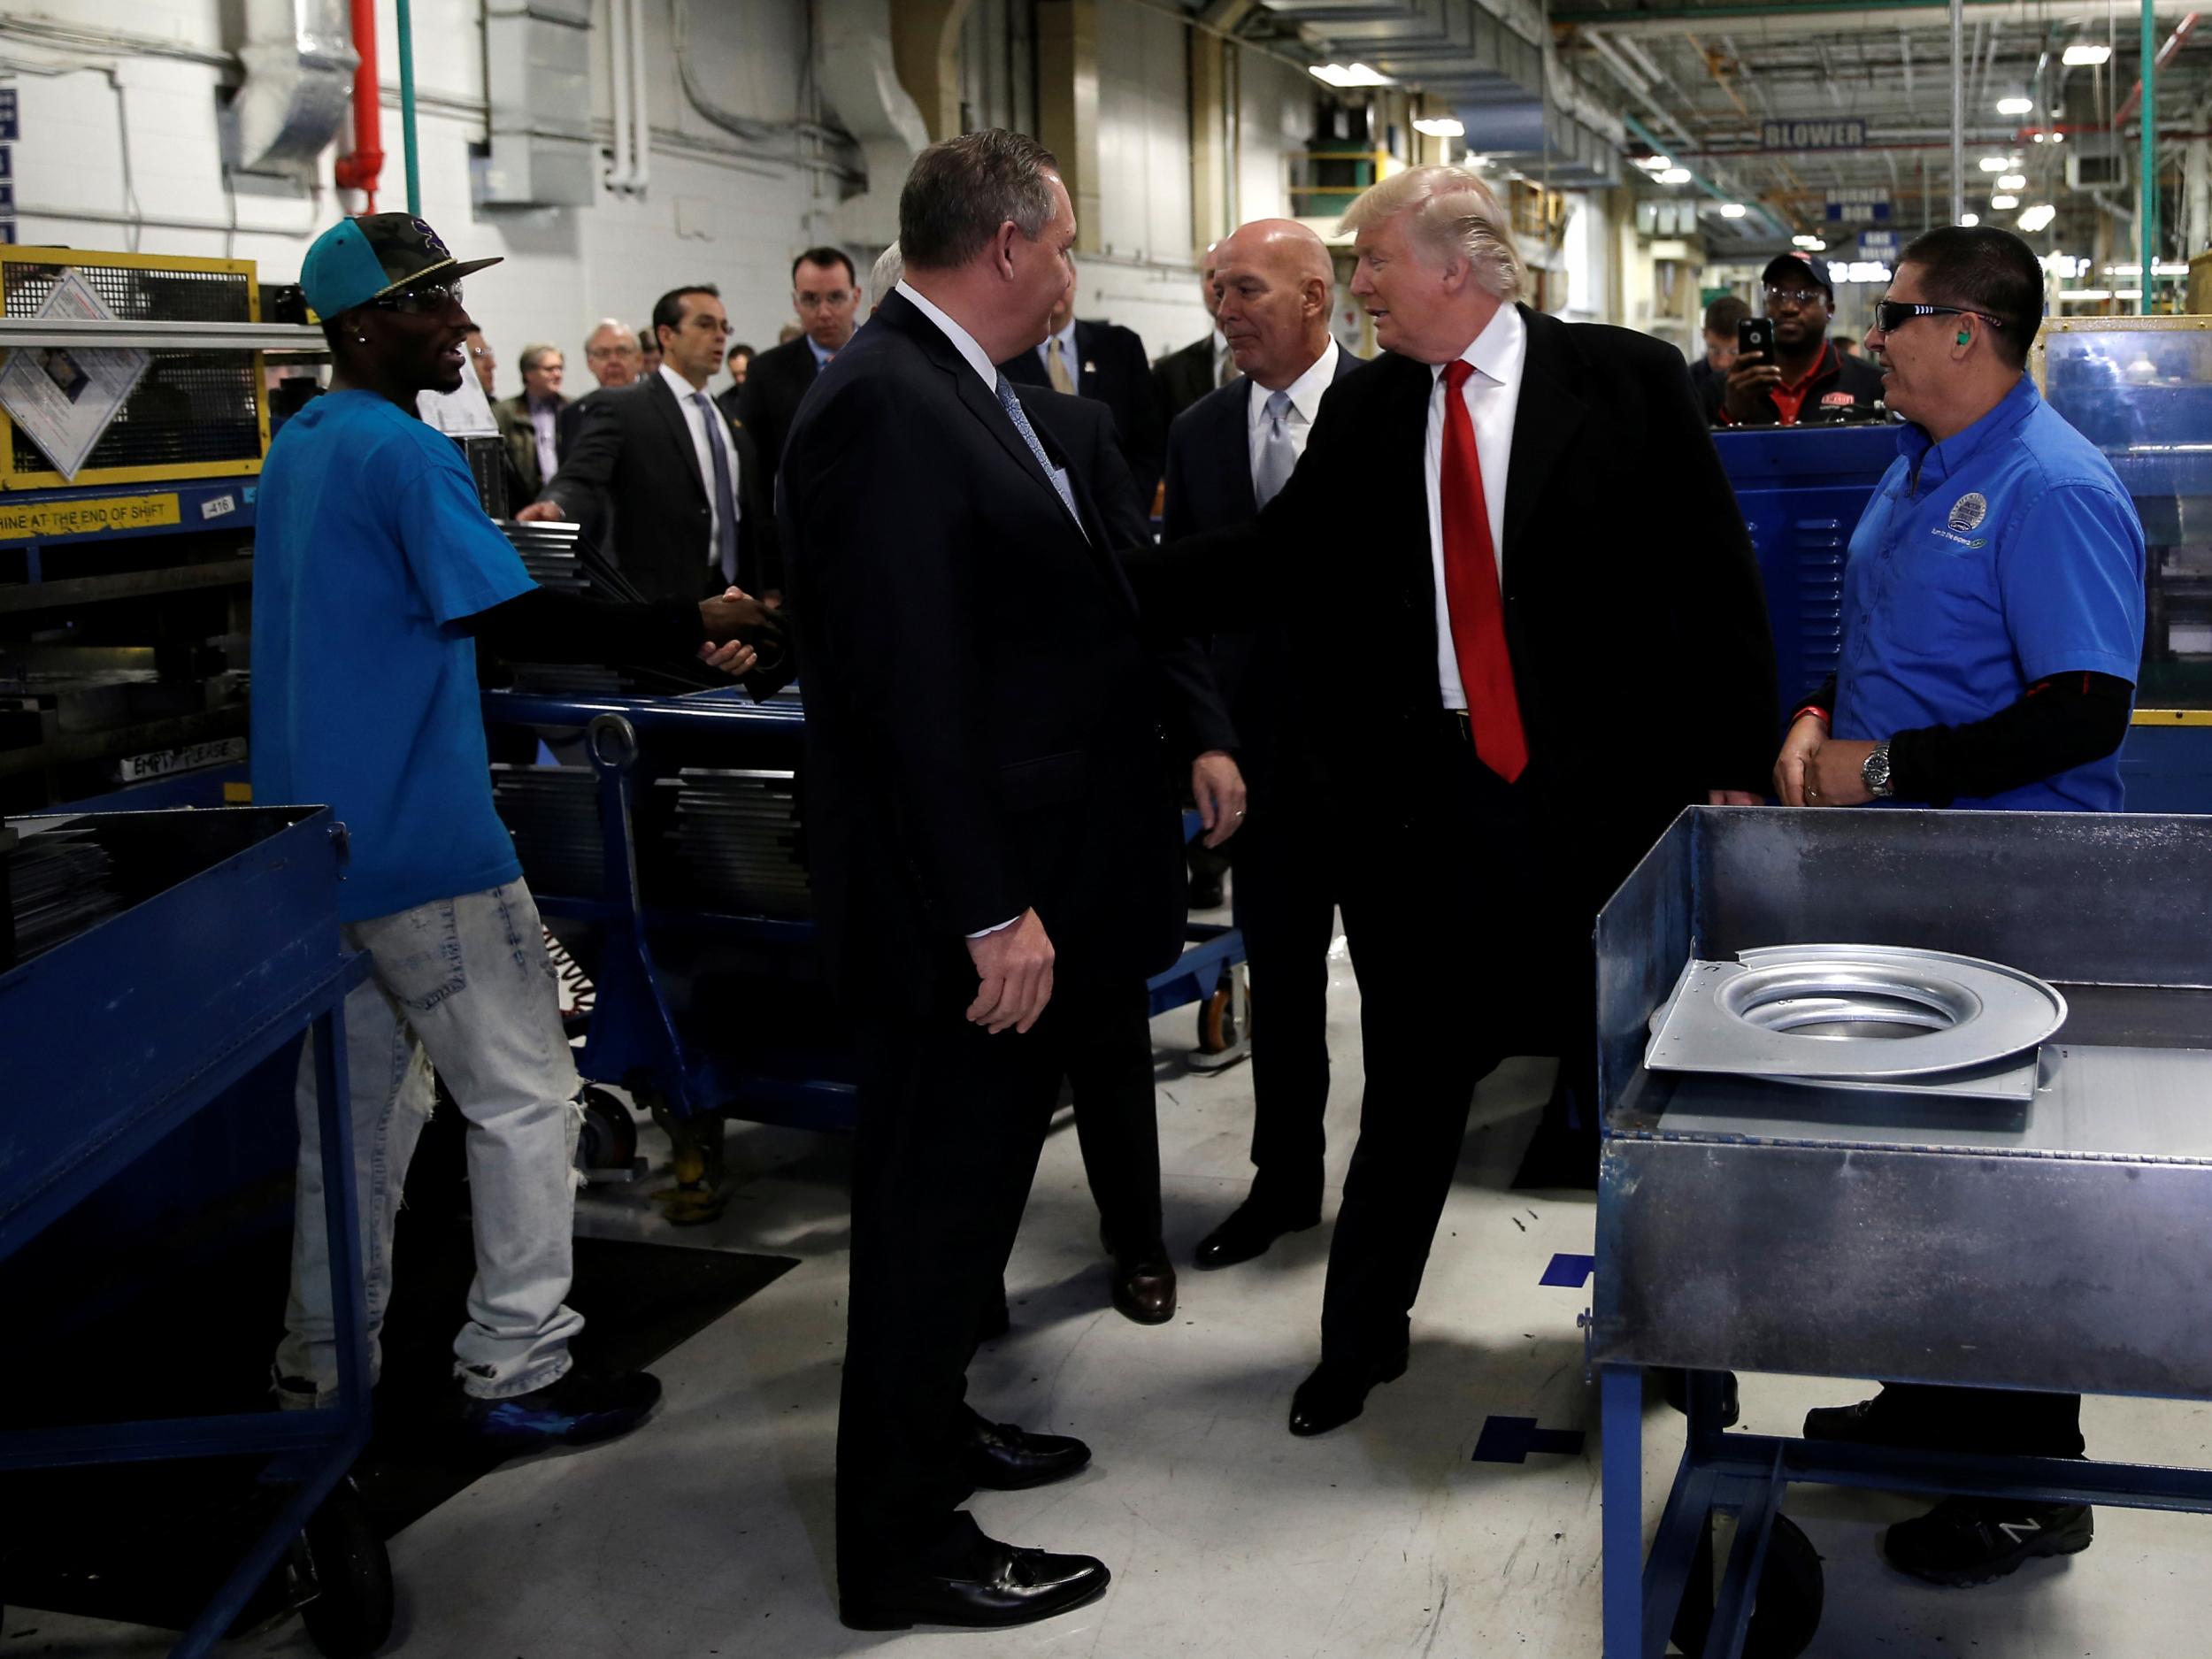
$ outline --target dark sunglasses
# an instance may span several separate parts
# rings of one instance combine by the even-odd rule
[[[1882,300],[1874,305],[1876,327],[1886,334],[1893,333],[1914,319],[1932,315],[1961,315],[1978,317],[1993,327],[2004,327],[2004,320],[1984,311],[1953,306]]]
[[[460,305],[463,300],[462,283],[456,281],[419,284],[380,296],[367,303],[373,306],[408,315],[432,313],[441,311],[449,304]]]

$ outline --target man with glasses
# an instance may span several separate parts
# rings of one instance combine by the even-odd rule
[[[492,406],[510,463],[522,484],[524,495],[534,498],[547,480],[557,472],[560,449],[560,421],[570,402],[561,392],[565,364],[557,347],[538,342],[526,347],[520,358],[525,390],[515,398],[496,403]]]
[[[476,1434],[513,1448],[603,1439],[635,1426],[660,1395],[645,1373],[597,1376],[572,1368],[569,1345],[584,1321],[569,1305],[579,1090],[535,907],[493,802],[475,668],[476,644],[541,661],[594,660],[609,649],[641,659],[695,653],[734,674],[755,666],[749,639],[776,632],[758,604],[720,591],[658,606],[611,604],[539,588],[480,505],[460,449],[417,417],[418,396],[462,385],[469,327],[459,279],[497,260],[457,261],[423,219],[394,212],[342,221],[310,247],[300,280],[331,349],[332,387],[285,424],[261,472],[253,600],[252,787],[258,803],[326,803],[349,828],[350,852],[338,904],[346,945],[370,956],[373,975],[345,1001],[345,1040],[372,1371],[392,1281],[392,1231],[411,1156],[431,1109],[433,1064],[466,1121],[476,1274],[454,1352],[465,1420]],[[302,1054],[297,1093],[301,1131],[292,1288],[273,1372],[280,1405],[303,1409],[331,1402],[339,1384],[312,1054]]]
[[[1775,361],[1758,354],[1739,357],[1725,374],[1716,373],[1704,386],[1705,409],[1715,426],[1798,425],[1847,418],[1850,411],[1870,409],[1881,400],[1881,375],[1869,362],[1840,353],[1825,335],[1832,314],[1833,289],[1821,264],[1800,253],[1778,255],[1762,273],[1765,313],[1774,322]]]
[[[1839,672],[1799,710],[1776,766],[1775,786],[1785,805],[1824,808],[1872,804],[2046,811],[2119,810],[2124,803],[2117,753],[2128,729],[2145,629],[2145,534],[2130,498],[2106,457],[2045,403],[2023,369],[2043,311],[2043,272],[2025,242],[1995,227],[1943,227],[1908,246],[1864,343],[1883,366],[1886,403],[1905,419],[1895,460],[1854,532],[1847,570]],[[1808,1414],[1807,1439],[2058,1458],[2083,1455],[2078,1395],[1889,1385],[1872,1400]],[[1881,1548],[1899,1570],[1947,1586],[1988,1583],[2034,1557],[2076,1554],[2092,1541],[2092,1515],[2086,1506],[1950,1496],[1927,1515],[1888,1528]]]
[[[837,248],[816,247],[799,255],[792,266],[792,302],[803,330],[798,336],[763,353],[750,364],[738,405],[738,420],[749,434],[772,475],[779,464],[793,419],[818,374],[849,341],[858,326],[862,293],[851,259]]]
[[[654,309],[655,329],[664,361],[635,386],[602,391],[590,400],[580,430],[538,500],[517,514],[518,520],[581,520],[598,513],[611,521],[611,553],[628,580],[651,599],[695,598],[729,584],[765,596],[781,589],[781,574],[766,471],[750,437],[731,423],[705,389],[722,363],[730,326],[718,288],[689,284],[663,295]]]

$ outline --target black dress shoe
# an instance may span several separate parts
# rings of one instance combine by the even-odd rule
[[[1202,1270],[1211,1271],[1250,1261],[1265,1253],[1278,1238],[1319,1225],[1319,1211],[1288,1213],[1246,1201],[1199,1243],[1194,1255],[1194,1264]]]
[[[1004,1491],[1022,1490],[1054,1482],[1078,1472],[1090,1462],[1092,1454],[1086,1444],[1071,1437],[1032,1433],[1014,1425],[991,1425],[970,1409],[961,1432],[958,1453],[963,1474],[972,1487]]]
[[[845,1626],[857,1630],[904,1630],[918,1623],[997,1629],[1029,1624],[1083,1606],[1102,1594],[1111,1579],[1107,1568],[1095,1558],[1012,1547],[988,1539],[964,1512],[955,1549],[936,1551],[933,1560],[841,1585],[841,1617]]]
[[[1166,1257],[1164,1246],[1156,1253],[1131,1261],[1118,1261],[1114,1267],[1112,1298],[1114,1307],[1131,1321],[1146,1325],[1161,1325],[1171,1320],[1177,1310],[1177,1281],[1174,1268]]]
[[[1361,1416],[1366,1394],[1377,1384],[1393,1381],[1403,1375],[1409,1364],[1409,1350],[1404,1346],[1364,1364],[1339,1364],[1325,1360],[1294,1391],[1289,1419],[1289,1430],[1295,1436],[1310,1437],[1325,1433]]]
[[[1732,1371],[1716,1373],[1720,1379],[1719,1426],[1724,1429],[1735,1426],[1740,1418],[1739,1379]],[[1661,1372],[1662,1393],[1666,1404],[1687,1416],[1689,1381],[1692,1372],[1671,1368]]]

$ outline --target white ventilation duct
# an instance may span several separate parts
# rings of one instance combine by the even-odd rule
[[[245,40],[238,50],[246,77],[228,105],[225,125],[229,165],[236,171],[280,174],[305,174],[346,125],[357,57],[352,48],[347,0],[244,0]]]
[[[887,0],[819,0],[816,12],[818,84],[842,125],[864,150],[869,188],[839,205],[834,219],[836,239],[879,249],[897,238],[897,201],[914,159],[931,141],[921,111],[898,80],[891,48],[891,6]]]

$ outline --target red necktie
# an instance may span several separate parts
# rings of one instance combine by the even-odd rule
[[[1455,656],[1467,699],[1472,739],[1479,760],[1500,777],[1511,783],[1525,771],[1528,757],[1504,629],[1496,562],[1474,432],[1463,389],[1474,367],[1463,358],[1447,365],[1444,434],[1440,480],[1445,587]]]

